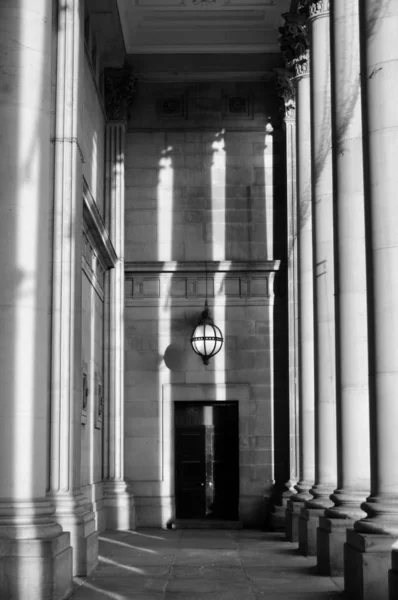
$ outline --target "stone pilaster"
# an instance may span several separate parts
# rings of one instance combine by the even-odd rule
[[[136,81],[128,70],[113,70],[105,73],[106,107],[109,120],[106,127],[106,183],[107,225],[118,259],[114,269],[109,272],[108,276],[106,300],[106,354],[107,358],[106,383],[108,394],[108,404],[105,416],[107,459],[105,466],[104,489],[104,501],[107,517],[107,528],[125,530],[135,528],[135,511],[133,495],[128,491],[124,478],[124,211],[124,197],[125,189],[124,164],[126,123],[134,97]]]
[[[355,520],[365,516],[360,507],[369,489],[369,408],[366,263],[361,104],[358,1],[354,0],[335,0],[333,4],[331,31],[332,35],[331,46],[334,67],[332,79],[333,135],[335,182],[335,198],[336,282],[336,313],[338,328],[336,355],[338,376],[336,389],[337,409],[338,471],[338,486],[331,498],[335,505],[325,511],[325,516],[321,518],[317,545],[318,571],[325,575],[342,575],[344,568],[344,544],[346,537],[346,529],[352,526]]]
[[[336,485],[337,476],[336,435],[336,367],[335,363],[334,256],[333,224],[334,220],[333,201],[333,187],[331,141],[330,71],[329,22],[328,2],[309,2],[309,11],[310,42],[311,50],[311,109],[312,153],[312,186],[315,319],[314,332],[315,346],[315,482],[310,492],[314,499],[306,501],[300,520],[299,531],[299,549],[306,555],[316,554],[316,532],[319,517],[332,503],[329,497]]]
[[[52,251],[51,238],[52,216],[51,169],[52,161],[51,126],[52,3],[48,0],[33,0],[28,3],[0,3],[0,17],[2,33],[1,69],[0,137],[4,151],[0,163],[0,279],[0,408],[0,597],[4,599],[27,600],[38,598],[45,600],[62,600],[72,592],[72,553],[69,536],[56,521],[53,508],[46,496],[48,483],[49,411],[50,329],[51,270]]]
[[[355,523],[354,530],[348,530],[345,552],[345,585],[348,596],[354,599],[382,600],[398,596],[392,577],[389,597],[387,574],[391,564],[391,548],[398,538],[398,450],[396,428],[398,417],[397,391],[398,387],[398,369],[396,337],[398,333],[397,307],[398,303],[398,290],[396,267],[398,259],[397,194],[398,184],[397,149],[398,113],[395,100],[398,89],[398,46],[394,41],[398,27],[398,2],[385,0],[378,2],[366,0],[360,3],[362,92],[364,96],[363,124],[367,135],[365,147],[365,196],[368,212],[369,258],[372,275],[370,279],[369,336],[371,349],[370,358],[370,416],[371,480],[370,495],[362,506],[368,516]]]
[[[285,24],[280,30],[281,50],[289,67],[294,68],[296,92],[296,118],[297,194],[296,203],[297,269],[298,273],[297,302],[298,327],[297,331],[298,377],[299,451],[299,480],[296,486],[297,494],[290,498],[286,514],[286,535],[288,540],[297,542],[299,538],[299,517],[305,501],[311,498],[309,491],[314,481],[314,382],[313,269],[311,188],[311,129],[310,106],[309,53],[309,42],[306,11],[297,5],[297,12],[284,14]]]
[[[49,497],[54,505],[57,519],[65,530],[70,532],[71,542],[73,549],[73,575],[87,575],[96,565],[98,550],[97,534],[91,505],[80,490],[81,440],[81,414],[83,398],[81,366],[81,245],[83,192],[82,159],[80,142],[82,102],[83,59],[84,55],[82,26],[84,10],[82,0],[72,0],[65,6],[58,6],[57,68],[55,122],[55,139],[53,266],[51,402],[51,448]]]

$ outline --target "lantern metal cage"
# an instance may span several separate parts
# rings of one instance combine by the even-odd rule
[[[204,364],[208,366],[209,359],[217,354],[221,350],[224,340],[220,329],[214,323],[210,315],[208,304],[206,297],[205,308],[198,323],[192,333],[190,340],[194,352],[202,358]]]

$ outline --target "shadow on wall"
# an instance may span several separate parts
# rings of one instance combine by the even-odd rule
[[[223,260],[239,264],[283,258],[285,252],[284,195],[283,150],[278,142],[273,149],[265,143],[265,126],[270,116],[276,122],[277,101],[271,89],[261,84],[208,84],[187,86],[145,84],[139,92],[127,139],[126,174],[126,261],[142,262],[160,261],[159,273],[135,277],[133,298],[126,303],[126,406],[127,414],[126,449],[126,473],[140,502],[160,494],[156,502],[171,502],[174,494],[172,448],[167,446],[172,423],[166,423],[162,405],[162,386],[169,384],[214,385],[215,397],[225,383],[251,383],[250,413],[242,416],[240,422],[240,460],[242,511],[247,522],[264,524],[265,512],[258,509],[265,492],[270,495],[273,483],[272,387],[274,378],[274,348],[271,338],[270,311],[264,300],[252,296],[249,301],[242,296],[240,287],[245,274],[234,277],[227,266],[215,271],[213,266]],[[209,310],[225,337],[224,349],[206,367],[190,347],[190,336],[203,309],[205,297],[205,261],[212,261],[213,269],[208,275]],[[188,269],[194,263],[201,265],[188,276],[166,261],[178,261]],[[278,380],[284,381],[283,367],[278,363]],[[165,115],[165,107],[175,113]],[[279,435],[283,439],[281,417]]]

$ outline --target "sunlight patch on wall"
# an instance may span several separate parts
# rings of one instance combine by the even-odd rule
[[[212,260],[225,260],[226,256],[226,237],[225,233],[226,209],[226,165],[225,142],[224,138],[225,130],[222,130],[215,135],[215,140],[212,145],[213,153],[213,157],[211,169],[211,197],[212,219]]]
[[[158,261],[172,261],[172,247],[173,233],[172,229],[173,223],[173,189],[174,179],[173,164],[171,154],[173,148],[169,146],[162,152],[162,156],[159,162],[159,175],[157,189],[157,229],[158,251]]]
[[[265,192],[265,206],[266,226],[267,260],[273,260],[273,232],[274,228],[273,217],[273,187],[274,183],[273,162],[273,127],[269,120],[266,126],[264,153]]]
[[[162,384],[170,384],[170,371],[165,362],[164,357],[167,349],[172,342],[171,329],[171,295],[167,293],[160,294],[158,313],[158,344],[159,366],[158,404],[159,426],[159,443],[157,449],[157,456],[153,459],[158,461],[160,488],[160,496],[166,498],[172,495],[173,476],[174,472],[171,442],[172,438],[173,416],[171,407],[167,407],[163,413]],[[173,196],[174,176],[172,156],[173,147],[169,146],[161,152],[159,164],[159,171],[157,191],[157,226],[158,260],[164,262],[173,260]],[[170,511],[167,504],[161,503],[161,521],[163,525],[170,519]],[[170,273],[170,285],[172,276]]]
[[[225,260],[227,251],[226,248],[226,164],[225,141],[225,129],[215,135],[215,140],[212,145],[213,153],[213,160],[211,170],[211,179],[212,197],[211,201],[212,209],[212,261],[218,261]],[[225,337],[225,303],[221,305],[216,299],[222,295],[224,277],[217,276],[214,272],[214,306],[211,310],[214,321]],[[219,396],[220,390],[219,386],[225,384],[226,380],[225,345],[218,354],[213,358],[214,379],[216,394],[216,400],[222,400]]]

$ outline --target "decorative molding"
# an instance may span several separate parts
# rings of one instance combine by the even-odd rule
[[[322,13],[328,13],[329,11],[329,0],[309,0],[309,12],[310,18],[316,17],[317,16]]]
[[[137,79],[133,74],[131,68],[124,68],[122,69],[105,69],[104,76],[104,84],[105,106],[106,114],[109,121],[129,121],[131,110],[135,98],[137,83]]]
[[[95,385],[95,391],[94,389],[95,397],[94,408],[95,412],[94,417],[94,429],[102,429],[104,406],[104,401],[103,384],[102,375],[95,371],[94,379]]]
[[[181,94],[181,95],[169,97],[157,98],[156,101],[156,111],[157,117],[162,119],[167,118],[176,119],[174,118],[187,119],[187,98],[186,94]]]
[[[82,238],[82,269],[93,287],[103,302],[105,297],[104,292],[104,283],[105,269],[86,231],[83,229]]]
[[[50,139],[51,143],[55,144],[58,143],[63,144],[67,143],[72,144],[76,144],[76,146],[78,150],[82,164],[85,164],[85,160],[83,152],[81,146],[77,137],[68,137],[64,136],[66,137],[54,137]]]
[[[279,261],[270,261],[266,263],[222,263],[212,262],[207,264],[207,270],[204,263],[156,263],[134,264],[130,263],[126,264],[125,279],[126,302],[128,306],[141,305],[156,305],[162,298],[169,297],[175,305],[196,305],[202,302],[207,295],[210,302],[225,303],[240,304],[244,303],[269,304],[273,302],[274,293],[273,288],[275,272],[279,267]]]
[[[259,261],[255,262],[237,261],[166,261],[168,262],[157,261],[139,262],[125,261],[125,273],[179,273],[204,272],[207,270],[208,273],[237,272],[241,271],[248,272],[271,272],[280,270],[281,260],[273,261]]]
[[[111,241],[109,233],[105,226],[104,222],[98,209],[96,202],[91,193],[88,185],[85,179],[83,177],[83,217],[86,231],[88,231],[93,239],[96,248],[106,269],[114,268],[118,260],[118,257]]]
[[[294,72],[289,69],[278,68],[274,70],[276,74],[275,87],[276,91],[283,103],[282,111],[284,119],[294,119],[296,106],[295,95],[295,87],[293,82]]]
[[[88,385],[88,365],[84,362],[82,366],[82,393],[81,416],[81,424],[85,425],[87,421],[87,416],[89,397],[90,391]]]
[[[253,100],[251,95],[243,96],[231,96],[222,91],[221,102],[222,119],[234,120],[253,120],[254,116],[253,105]]]

